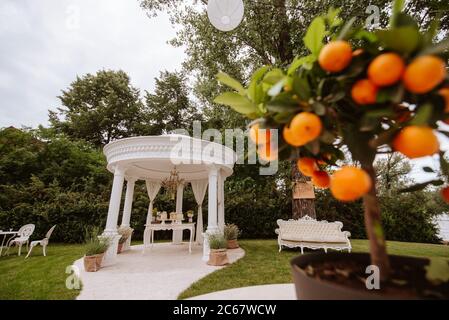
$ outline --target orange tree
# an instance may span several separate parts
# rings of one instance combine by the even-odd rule
[[[312,22],[303,40],[311,54],[295,58],[287,69],[262,67],[253,74],[246,88],[225,73],[220,73],[216,76],[221,83],[235,90],[217,96],[214,102],[226,105],[254,120],[250,123],[250,134],[259,146],[259,155],[261,159],[269,161],[275,160],[298,159],[298,168],[303,174],[311,177],[316,187],[329,188],[334,197],[341,201],[353,201],[363,196],[365,224],[370,245],[371,262],[379,267],[382,280],[386,280],[391,272],[381,221],[381,214],[375,187],[376,177],[373,165],[376,155],[387,152],[398,151],[411,159],[440,153],[442,177],[448,176],[448,167],[440,150],[435,131],[449,135],[439,127],[439,122],[449,119],[449,85],[446,68],[448,40],[438,42],[438,18],[434,21],[428,30],[421,30],[417,22],[403,12],[403,0],[394,2],[388,29],[368,31],[354,25],[355,18],[344,24],[339,15],[340,10],[331,8],[325,15],[316,17]],[[279,141],[272,141],[262,128],[277,129],[281,132]],[[337,168],[340,160],[345,159],[345,154],[351,154],[354,165]],[[411,189],[423,188],[429,184],[443,186],[445,177],[415,186]],[[336,172],[330,176],[327,171],[331,168]]]

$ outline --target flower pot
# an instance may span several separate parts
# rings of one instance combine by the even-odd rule
[[[389,256],[393,272],[390,278],[395,280],[380,283],[380,289],[367,289],[365,278],[373,275],[373,271],[366,273],[366,267],[371,264],[369,254],[361,253],[343,253],[333,252],[331,253],[317,253],[302,255],[291,260],[293,272],[293,279],[295,284],[297,299],[302,300],[363,300],[386,299],[392,300],[399,299],[414,299],[444,297],[447,292],[448,283],[442,287],[436,287],[425,278],[425,266],[429,264],[429,259],[397,256]]]
[[[220,266],[228,264],[229,262],[227,255],[227,250],[225,249],[211,249],[210,252],[209,257],[209,261],[206,263],[209,265],[216,266]]]
[[[239,248],[239,245],[237,239],[233,239],[231,240],[227,240],[227,248],[230,249],[234,249]]]
[[[105,253],[100,254],[96,255],[96,263],[97,269],[98,271],[101,267],[102,263]]]
[[[124,243],[119,243],[117,248],[117,252],[119,255],[122,251]]]
[[[85,256],[84,259],[84,268],[86,272],[94,272],[98,271],[100,267],[97,263],[98,255],[95,255],[91,256]],[[101,261],[100,264],[101,266]]]

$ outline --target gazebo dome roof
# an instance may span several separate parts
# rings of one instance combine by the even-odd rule
[[[233,166],[237,158],[235,152],[231,149],[220,144],[183,135],[175,134],[157,136],[143,136],[120,139],[112,142],[106,145],[103,150],[108,162],[107,167],[109,171],[114,172],[117,166],[122,166],[126,168],[126,176],[147,180],[161,180],[169,177],[171,171],[176,167],[180,178],[189,181],[207,179],[208,175],[208,168],[213,165],[222,170],[223,177],[227,177],[233,173]]]

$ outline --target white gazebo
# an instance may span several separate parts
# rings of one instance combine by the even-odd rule
[[[222,231],[225,223],[224,212],[224,183],[226,178],[232,174],[236,156],[233,150],[217,143],[198,139],[182,135],[164,135],[162,136],[147,136],[128,138],[114,141],[104,147],[104,153],[107,159],[107,167],[114,175],[106,225],[103,235],[111,238],[111,245],[106,253],[103,264],[108,265],[116,264],[118,240],[117,228],[123,188],[126,179],[126,193],[121,224],[123,226],[129,226],[130,222],[135,182],[140,179],[145,181],[150,201],[147,218],[147,225],[151,220],[153,203],[165,179],[169,178],[171,173],[175,168],[183,182],[177,186],[176,199],[176,213],[182,213],[183,189],[190,182],[198,207],[198,214],[196,224],[196,243],[203,243],[203,259],[208,260],[209,248],[206,238],[203,234],[202,206],[206,191],[208,189],[208,222],[206,233],[214,233]],[[182,232],[173,232],[173,243],[180,243],[182,239]]]

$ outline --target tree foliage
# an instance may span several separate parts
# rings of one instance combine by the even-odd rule
[[[72,137],[90,142],[97,146],[102,146],[113,140],[137,134],[141,120],[143,104],[140,99],[140,91],[131,85],[129,76],[123,71],[100,70],[95,75],[87,74],[76,79],[59,97],[62,107],[58,108],[58,112],[50,111],[50,124],[58,132],[64,133]]]

